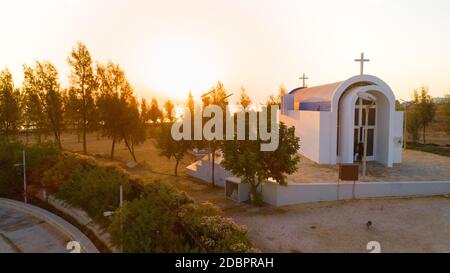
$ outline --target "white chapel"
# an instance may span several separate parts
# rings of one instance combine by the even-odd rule
[[[403,125],[403,112],[397,112],[395,108],[396,99],[392,90],[384,81],[377,77],[363,73],[363,63],[367,61],[361,53],[361,59],[354,60],[361,62],[361,73],[344,81],[312,87],[306,87],[305,81],[306,77],[303,74],[303,87],[296,88],[283,97],[280,116],[280,121],[289,126],[295,126],[296,135],[300,138],[300,153],[304,156],[317,163],[324,164],[353,163],[361,159],[362,154],[367,161],[376,161],[388,167],[392,167],[396,163],[401,163],[402,159]]]

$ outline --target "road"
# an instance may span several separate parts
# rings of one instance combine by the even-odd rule
[[[7,207],[0,207],[0,253],[64,253],[69,252],[66,248],[66,244],[71,240],[61,232],[46,222],[22,211]]]

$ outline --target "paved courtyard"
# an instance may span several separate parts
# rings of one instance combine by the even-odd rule
[[[66,246],[70,239],[47,223],[33,216],[12,208],[0,207],[0,253],[67,253]]]
[[[411,150],[406,150],[403,154],[403,160],[402,164],[397,164],[392,168],[387,168],[376,162],[369,162],[367,169],[367,177],[360,181],[450,181],[450,157],[447,157],[434,154]],[[338,166],[322,165],[317,164],[305,157],[301,157],[297,172],[288,176],[288,181],[292,183],[324,183],[337,182],[338,174]]]

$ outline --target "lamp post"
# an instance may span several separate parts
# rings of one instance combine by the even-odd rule
[[[22,166],[23,168],[23,179],[24,197],[24,202],[26,203],[28,202],[27,197],[27,184],[26,167],[26,161],[25,150],[23,150],[22,153],[22,162],[21,164],[19,163],[13,165],[16,167]]]

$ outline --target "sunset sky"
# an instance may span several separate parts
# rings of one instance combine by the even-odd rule
[[[450,88],[450,0],[316,0],[312,1],[264,0],[166,0],[154,1],[124,0],[120,1],[102,0],[10,0],[1,0],[0,24],[2,28],[0,38],[0,68],[9,67],[19,87],[22,80],[22,63],[32,64],[35,60],[49,60],[57,66],[63,85],[67,84],[68,67],[66,59],[71,49],[78,40],[86,43],[96,61],[105,61],[109,59],[120,64],[125,69],[139,96],[151,97],[155,93],[173,98],[185,98],[190,89],[198,96],[220,79],[236,98],[241,85],[245,86],[251,97],[257,102],[262,102],[282,84],[288,89],[293,89],[300,84],[299,76],[304,72],[310,77],[309,86],[344,80],[359,73],[359,65],[353,61],[363,51],[371,61],[364,71],[382,78],[390,85],[398,97],[407,100],[412,90],[423,84],[429,85],[432,96],[443,96]]]

